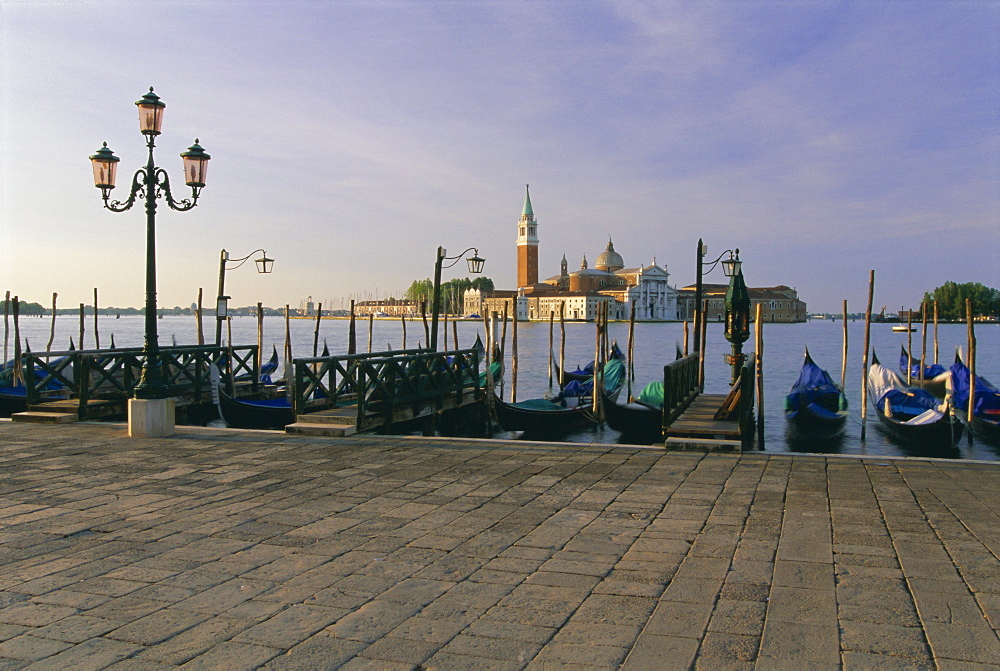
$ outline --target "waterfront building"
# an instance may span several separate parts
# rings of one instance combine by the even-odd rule
[[[403,316],[419,316],[420,312],[418,302],[404,299],[388,298],[389,299],[360,301],[355,303],[355,315],[363,317],[371,315],[396,317]]]
[[[464,295],[466,314],[488,314],[494,311],[502,314],[505,304],[510,315],[516,315],[517,320],[547,320],[553,312],[557,317],[562,308],[566,319],[589,320],[595,319],[599,305],[608,304],[609,319],[628,319],[634,303],[636,310],[636,319],[642,321],[677,321],[678,291],[669,285],[669,273],[666,266],[658,266],[654,257],[651,263],[627,268],[621,255],[616,251],[610,236],[606,248],[597,258],[592,269],[584,256],[579,270],[569,272],[565,253],[561,261],[559,274],[538,282],[538,224],[534,214],[527,187],[524,204],[518,223],[517,248],[517,289],[485,291],[470,289]]]
[[[762,305],[762,322],[767,323],[798,323],[807,321],[807,307],[805,302],[800,300],[795,289],[784,285],[772,287],[748,288],[751,301],[751,320],[755,317],[757,304]],[[725,297],[729,286],[724,284],[702,284],[702,300],[707,302],[706,321],[715,321],[722,322],[725,318]],[[687,321],[694,321],[696,285],[680,288],[678,299],[678,311],[680,319]]]

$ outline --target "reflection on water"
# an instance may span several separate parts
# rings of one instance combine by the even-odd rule
[[[944,456],[1000,461],[1000,448],[963,437],[953,449],[924,453],[896,443],[881,431],[875,413],[869,410],[865,443],[860,441],[863,322],[849,322],[849,347],[845,390],[852,410],[843,439],[830,445],[792,443],[785,437],[784,397],[798,376],[806,345],[817,364],[829,371],[834,380],[840,381],[843,325],[839,322],[819,320],[802,324],[769,324],[764,327],[764,402],[765,450],[771,452],[837,452],[845,454],[915,456]],[[662,380],[662,366],[674,359],[676,346],[684,343],[684,326],[679,323],[638,323],[635,330],[635,396],[647,382]],[[517,400],[543,397],[548,390],[549,323],[519,323]],[[707,332],[706,389],[709,393],[725,393],[731,374],[722,357],[731,350],[720,323],[710,323]],[[100,340],[106,347],[113,333],[117,346],[142,346],[144,322],[142,316],[100,317]],[[983,377],[1000,380],[1000,325],[978,325],[977,370]],[[593,359],[594,325],[583,323],[566,324],[566,366],[572,369]],[[194,317],[167,317],[157,321],[161,343],[196,344],[197,332]],[[907,343],[907,334],[893,333],[889,324],[874,324],[870,340],[883,361],[895,361],[901,345]],[[325,320],[321,321],[317,348],[322,350],[325,340],[334,354],[347,352],[348,320]],[[290,324],[293,356],[312,356],[316,320],[293,319]],[[965,325],[951,324],[939,326],[939,362],[952,361],[956,347],[965,347],[967,336]],[[402,328],[399,319],[374,321],[371,338],[375,349],[402,347]],[[49,337],[50,318],[21,318],[21,332],[35,350],[43,349]],[[70,316],[58,317],[53,349],[65,349],[71,336],[79,342],[79,321]],[[257,325],[254,317],[233,318],[232,331],[235,344],[256,343]],[[267,352],[276,343],[281,356],[284,339],[284,319],[268,317],[264,322],[264,341]],[[618,443],[619,433],[604,428],[563,437],[572,442]],[[483,328],[478,320],[458,322],[459,345],[469,348]],[[420,320],[407,323],[407,347],[413,347],[425,337]],[[512,329],[508,328],[506,348],[507,376],[502,396],[509,401],[512,387],[510,358]],[[628,323],[611,323],[611,335],[624,348],[627,342]],[[357,341],[361,350],[368,349],[368,321],[357,321]],[[94,348],[92,316],[85,324],[85,347]],[[453,324],[442,325],[441,336],[447,332],[449,347],[454,347]],[[922,351],[920,332],[912,334],[914,354]],[[559,352],[559,324],[555,324],[553,350]],[[205,334],[215,333],[212,320],[205,319]],[[929,338],[928,359],[933,361],[933,339]]]

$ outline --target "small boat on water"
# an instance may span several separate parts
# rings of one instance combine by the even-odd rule
[[[916,327],[909,326],[903,325],[895,325],[891,327],[891,331],[898,332],[916,332]]]
[[[985,442],[995,445],[1000,445],[1000,390],[983,377],[976,375],[972,423],[969,427],[975,437]],[[959,411],[959,417],[967,422],[971,375],[969,368],[957,357],[950,370],[950,385],[955,406]]]
[[[558,364],[554,359],[552,363],[556,381],[562,388],[572,381],[585,382],[593,377],[594,364],[593,360],[585,366],[572,371],[561,371]],[[626,357],[619,347],[617,342],[613,342],[608,355],[608,360],[624,360]]]
[[[521,431],[533,435],[553,437],[567,434],[595,425],[596,421],[591,411],[591,395],[593,383],[592,379],[586,382],[569,385],[557,397],[550,399],[531,399],[510,404],[498,397],[494,399],[498,425],[506,431]],[[625,366],[623,359],[611,359],[605,365],[603,372],[605,389],[604,398],[613,400],[619,395],[624,381]]]
[[[654,381],[645,386],[639,396],[629,403],[619,403],[606,399],[604,409],[608,425],[613,429],[621,433],[625,440],[638,444],[649,444],[662,441],[663,402],[664,396],[663,381]]]
[[[921,380],[921,363],[919,358],[909,356],[905,346],[901,344],[901,351],[899,365],[900,374],[904,380],[907,375],[907,369],[909,368],[910,385],[925,389],[938,398],[943,399],[948,392],[947,388],[950,375],[949,370],[938,364],[923,365],[923,376]]]
[[[827,371],[819,367],[812,359],[807,348],[805,358],[798,378],[785,398],[785,414],[790,438],[805,439],[833,439],[842,435],[845,427],[848,414],[848,401],[841,387],[835,383]]]
[[[281,430],[286,426],[295,422],[295,414],[292,408],[291,400],[286,396],[269,399],[235,399],[220,388],[218,391],[220,416],[228,427],[246,429]]]
[[[925,448],[953,447],[963,434],[964,426],[955,416],[947,398],[943,401],[934,397],[929,391],[916,387],[908,387],[898,374],[881,365],[873,351],[871,364],[867,376],[867,384],[874,408],[881,424],[890,435],[901,442]]]

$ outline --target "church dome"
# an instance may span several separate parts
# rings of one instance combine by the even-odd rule
[[[622,269],[624,266],[623,258],[614,249],[612,242],[609,237],[609,241],[606,250],[599,255],[594,266],[598,269],[613,272]]]

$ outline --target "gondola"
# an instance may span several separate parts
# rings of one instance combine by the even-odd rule
[[[900,442],[927,448],[940,447],[953,447],[963,433],[964,425],[957,420],[946,401],[942,402],[926,390],[915,387],[908,387],[898,374],[882,366],[873,352],[872,362],[867,375],[869,395],[881,424],[890,435]]]
[[[596,425],[596,421],[591,411],[591,397],[587,395],[567,396],[565,391],[553,399],[532,399],[515,403],[507,403],[498,397],[494,398],[498,425],[506,431],[522,431],[531,435],[556,437]],[[605,384],[605,398],[618,398],[624,379],[624,362],[620,359],[612,359],[606,364],[603,372]],[[572,387],[568,390],[571,395],[587,389],[587,382]]]
[[[1000,445],[1000,390],[982,377],[976,374],[974,395],[973,418],[969,427],[975,437],[985,442],[995,445]],[[953,400],[961,419],[967,420],[970,386],[970,370],[956,355],[956,360],[950,369],[950,383]]]
[[[218,391],[220,416],[228,427],[246,429],[282,430],[287,425],[295,422],[295,415],[291,405],[290,399],[286,396],[270,399],[235,399],[220,388]]]
[[[785,400],[785,414],[790,439],[835,439],[843,434],[848,414],[848,401],[841,387],[835,383],[827,371],[819,367],[812,359],[807,349],[799,377],[793,385]]]
[[[572,381],[585,382],[591,379],[593,375],[594,362],[592,361],[582,368],[578,368],[573,371],[561,371],[557,362],[553,359],[552,363],[555,378],[562,388]],[[626,357],[619,347],[617,342],[613,342],[608,355],[608,360],[624,360]]]
[[[26,398],[27,398],[25,385],[19,385],[15,386],[0,386],[0,418],[9,418],[13,413],[25,412],[27,408]]]
[[[662,441],[663,397],[663,382],[650,382],[633,402],[622,404],[606,398],[604,406],[605,416],[609,427],[621,433],[626,440],[639,444],[649,444]]]
[[[938,398],[943,399],[947,393],[948,380],[950,376],[949,371],[939,364],[924,365],[923,370],[923,375],[921,379],[921,366],[919,358],[909,357],[905,346],[901,345],[899,368],[902,380],[906,378],[908,366],[910,370],[909,376],[911,385],[925,389]]]

